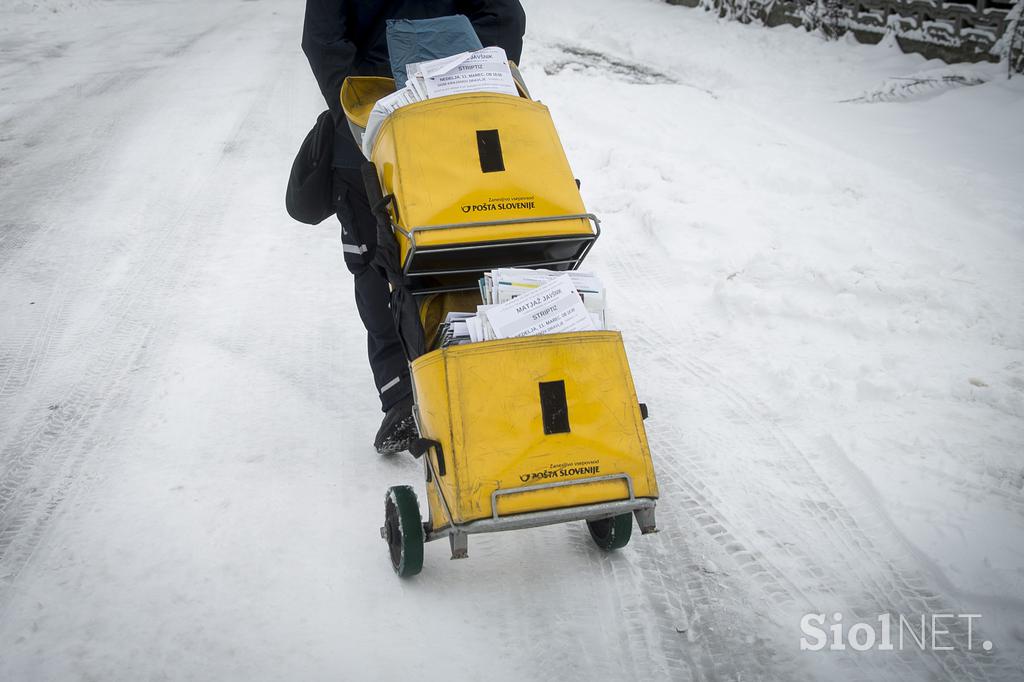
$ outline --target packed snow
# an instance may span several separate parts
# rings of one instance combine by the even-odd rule
[[[655,0],[527,0],[528,30],[522,68],[533,95],[550,107],[587,204],[602,219],[603,235],[586,263],[609,287],[609,321],[624,333],[661,487],[658,535],[640,536],[614,555],[599,552],[580,523],[470,538],[468,561],[450,561],[447,545],[428,544],[423,574],[404,582],[393,574],[379,532],[388,485],[422,485],[422,465],[406,455],[381,459],[370,446],[380,416],[334,220],[313,228],[292,222],[283,210],[284,185],[293,154],[324,104],[299,48],[303,3],[274,0],[13,0],[0,10],[0,680],[670,679],[675,680],[1015,680],[1024,677],[1024,79],[1007,80],[1004,65],[953,65],[793,29],[746,26]],[[802,617],[836,612],[845,628],[891,616],[978,615],[940,620],[937,646],[801,651]]]

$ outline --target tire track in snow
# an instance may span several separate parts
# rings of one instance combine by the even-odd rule
[[[668,605],[678,601],[679,594],[672,594],[663,581],[651,580],[644,567],[650,559],[656,536],[640,537],[634,523],[634,536],[627,548],[609,554],[594,546],[584,522],[569,527],[571,553],[583,558],[588,569],[587,582],[593,585],[604,601],[601,613],[605,615],[601,626],[606,638],[598,648],[596,660],[605,662],[590,671],[589,679],[596,679],[608,675],[608,665],[614,663],[619,666],[614,677],[621,679],[662,679],[685,680],[696,679],[689,651],[677,645],[681,635],[675,631],[673,611]]]
[[[539,670],[559,679],[611,679],[732,680],[753,674],[759,679],[785,679],[770,672],[780,659],[763,638],[751,633],[749,616],[731,595],[742,594],[746,588],[738,577],[708,567],[725,563],[724,559],[707,560],[708,549],[699,537],[701,529],[684,500],[682,479],[693,476],[688,472],[660,466],[659,451],[665,451],[655,429],[652,440],[662,493],[658,508],[659,533],[650,537],[637,534],[627,548],[608,555],[595,548],[583,523],[536,529],[519,538],[526,556],[571,549],[573,582],[593,586],[584,596],[571,589],[545,590],[542,607],[522,610],[523,626],[516,638],[529,646],[531,633],[544,632],[552,642],[574,641],[575,655],[567,655],[558,647],[530,647]],[[497,603],[523,604],[523,595],[531,595],[530,577],[517,577],[515,585]],[[585,622],[600,630],[595,634],[581,627]],[[471,538],[471,557],[476,551],[477,538]],[[796,673],[786,679],[802,679]]]
[[[773,672],[780,664],[777,655],[768,648],[757,634],[763,615],[755,614],[735,600],[746,588],[739,575],[746,570],[758,570],[773,583],[779,582],[779,575],[768,575],[754,553],[742,546],[719,526],[718,530],[707,528],[710,520],[707,503],[693,493],[700,484],[699,473],[680,466],[664,466],[674,450],[664,430],[651,418],[648,429],[661,495],[657,509],[659,534],[638,540],[638,579],[617,588],[639,591],[648,603],[648,612],[657,615],[661,646],[667,658],[677,666],[685,664],[692,678],[702,680],[737,679],[750,675],[758,679],[775,679]],[[743,558],[742,571],[730,572],[721,570],[730,556]],[[717,543],[709,544],[700,534],[706,531]],[[801,679],[798,670],[791,669],[789,679]],[[782,589],[774,589],[773,594],[786,594]]]
[[[6,403],[32,382],[40,366],[49,356],[52,347],[59,339],[63,332],[62,324],[67,308],[69,295],[63,277],[58,277],[50,297],[43,306],[44,310],[37,330],[33,332],[20,326],[15,326],[0,344],[0,408],[9,414],[9,409]],[[0,432],[0,443],[2,443],[2,432]]]
[[[609,554],[594,547],[584,523],[573,523],[502,534],[471,536],[469,563],[452,568],[445,567],[447,547],[444,541],[426,546],[428,554],[445,557],[440,565],[427,565],[423,571],[442,583],[443,592],[465,590],[467,585],[445,571],[469,570],[473,576],[465,579],[474,591],[486,593],[487,609],[497,615],[500,648],[508,653],[524,679],[699,679],[683,648],[664,646],[665,639],[684,637],[674,631],[670,617],[661,618],[651,607],[650,594],[657,586],[644,583],[638,566],[647,561],[643,545],[652,538],[637,539],[626,549]],[[501,575],[500,581],[479,580],[486,574]]]
[[[982,499],[997,497],[1003,501],[1005,509],[1020,516],[1024,517],[1024,491],[1017,487],[1017,481],[1010,480],[1010,476],[1024,476],[1024,472],[994,472],[987,470],[976,471],[978,479],[972,480],[955,474],[933,469],[924,464],[917,469],[921,474],[929,477],[938,482],[947,484],[955,491],[969,499]]]
[[[83,374],[55,400],[56,409],[42,409],[39,404],[19,427],[0,459],[8,464],[0,474],[0,607],[8,600],[10,587],[31,558],[65,500],[83,483],[88,464],[109,441],[100,436],[99,426],[104,418],[112,418],[130,397],[132,389],[128,376],[165,336],[169,321],[158,313],[166,307],[186,273],[196,246],[226,207],[217,195],[203,195],[204,178],[198,178],[189,197],[173,215],[165,215],[169,203],[158,194],[149,212],[165,216],[152,221],[147,242],[131,270],[105,304],[95,327],[87,333]],[[245,122],[262,105],[261,97],[272,88],[278,72],[266,73],[250,105],[231,132],[229,144],[237,142],[245,131]],[[220,171],[224,156],[210,166],[205,178]],[[236,30],[244,31],[245,21],[240,21]]]
[[[171,60],[183,58],[206,38],[255,16],[251,9],[246,15],[229,8],[230,16],[197,27],[170,45],[154,45],[154,54],[147,56],[150,62],[159,57],[163,63],[138,66],[120,64],[113,70],[109,70],[109,60],[99,59],[94,52],[101,52],[109,46],[127,45],[152,32],[151,17],[137,20],[127,25],[117,25],[99,34],[92,33],[79,43],[73,44],[76,66],[95,64],[100,70],[77,77],[67,87],[59,77],[54,79],[54,92],[43,97],[15,103],[3,123],[4,134],[0,141],[0,155],[14,151],[18,158],[32,157],[34,164],[19,163],[16,172],[8,172],[7,182],[0,186],[0,204],[6,207],[5,223],[0,233],[0,276],[8,272],[19,262],[29,259],[43,244],[43,237],[55,229],[64,217],[51,210],[54,197],[62,197],[84,177],[90,177],[119,129],[120,122],[130,114],[116,95],[136,88]],[[20,77],[27,78],[42,68],[61,76],[69,59],[62,49],[43,53],[36,51],[16,57],[28,62],[4,77],[9,80]],[[54,131],[60,131],[62,145],[58,152],[37,149],[43,142],[54,138]],[[45,220],[32,219],[39,208],[41,204]],[[27,203],[26,212],[19,211]]]
[[[816,467],[838,474],[836,463],[816,452],[813,458],[793,443],[783,428],[767,417],[768,408],[752,399],[708,363],[673,352],[687,332],[669,320],[657,328],[638,317],[633,320],[637,334],[629,339],[635,366],[675,377],[668,389],[676,405],[694,415],[693,436],[674,425],[663,432],[652,423],[652,448],[659,479],[672,482],[662,497],[681,493],[687,510],[758,588],[780,606],[800,606],[810,612],[840,610],[865,621],[881,613],[956,613],[920,571],[910,568],[915,563],[903,540],[873,505],[864,502],[863,491],[844,489],[841,498],[833,488],[849,479],[844,474],[826,481]],[[1008,680],[1020,672],[993,654],[978,650],[979,634],[974,635],[975,652],[967,653],[967,632],[961,625],[949,635],[958,651],[952,656],[939,652],[912,652],[841,663],[849,674],[874,680],[879,674],[917,680],[923,662],[932,676],[952,680]],[[638,255],[634,250],[609,265],[623,281],[653,270],[652,278],[669,289],[674,281],[658,251]],[[736,456],[736,469],[746,469],[739,477],[707,465],[708,457],[697,449],[702,442],[724,456]],[[780,499],[770,490],[754,491],[746,482],[754,470],[786,490],[786,499]],[[737,516],[723,511],[737,508],[736,499],[756,500]],[[715,499],[716,486],[727,493],[732,503]],[[716,432],[728,423],[728,439]],[[796,579],[783,578],[796,570]],[[700,394],[700,401],[686,401]]]
[[[47,243],[45,238],[77,217],[73,207],[60,201],[75,197],[73,190],[83,178],[92,177],[105,149],[110,145],[118,131],[118,124],[127,115],[115,94],[132,91],[153,69],[128,69],[121,73],[97,73],[80,86],[71,104],[67,92],[58,93],[39,103],[54,114],[41,116],[34,109],[9,122],[21,147],[18,153],[32,157],[32,164],[20,164],[0,191],[0,201],[7,209],[4,233],[0,239],[0,276],[6,276],[34,260]],[[48,152],[40,141],[52,137],[53,130],[61,130],[67,140],[58,152]],[[66,112],[69,106],[74,106],[77,115],[69,119]]]
[[[851,605],[845,612],[865,621],[886,612],[910,615],[960,612],[949,604],[921,571],[910,567],[916,563],[891,525],[860,490],[849,490],[840,495],[835,488],[850,480],[849,474],[831,461],[818,466],[834,475],[827,481],[817,473],[811,458],[793,442],[779,426],[763,416],[769,409],[747,399],[714,370],[696,361],[687,368],[701,381],[712,384],[733,403],[737,416],[760,434],[754,445],[769,453],[776,469],[774,480],[786,484],[792,496],[788,504],[771,495],[776,520],[790,525],[771,524],[775,528],[784,528],[793,533],[798,540],[790,545],[798,559],[807,566],[806,577],[818,579],[814,589],[831,597],[831,602],[819,597],[812,606],[827,613],[833,605]],[[923,658],[933,673],[954,680],[1007,679],[1008,670],[990,655],[978,650],[967,654],[967,632],[961,625],[950,634],[959,656],[946,656],[939,652],[917,652],[896,660],[913,662],[913,657]],[[904,667],[908,674],[920,668],[913,665]],[[802,528],[798,522],[802,517],[808,524]],[[791,506],[794,500],[799,500],[799,507]]]

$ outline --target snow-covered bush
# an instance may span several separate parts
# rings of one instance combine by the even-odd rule
[[[819,31],[828,40],[835,40],[842,36],[847,29],[847,16],[844,7],[843,0],[815,0],[804,7],[800,15],[801,22],[806,29],[811,32]]]
[[[717,13],[719,17],[735,20],[745,24],[757,22],[763,24],[775,0],[700,0],[699,6],[705,10]]]
[[[845,33],[847,21],[846,14],[842,0],[819,0],[823,6],[822,21],[821,29],[823,34],[827,39],[832,40],[838,39]]]
[[[1024,0],[1019,0],[1007,16],[1007,23],[1005,32],[1000,42],[1003,43],[1001,52],[1002,58],[1006,60],[1009,74],[1018,73],[1024,73]]]

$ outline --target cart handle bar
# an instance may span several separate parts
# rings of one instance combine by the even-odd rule
[[[492,519],[496,521],[500,519],[497,509],[497,498],[501,496],[562,487],[622,479],[626,482],[629,496],[628,501],[635,501],[634,488],[631,476],[625,473],[619,473],[602,476],[539,484],[507,489],[497,489],[492,492],[491,499]]]

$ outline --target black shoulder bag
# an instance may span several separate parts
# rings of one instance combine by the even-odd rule
[[[286,191],[285,202],[288,214],[295,220],[312,225],[318,224],[334,213],[332,170],[335,123],[329,110],[325,110],[319,116],[316,122],[303,141],[292,165]]]

